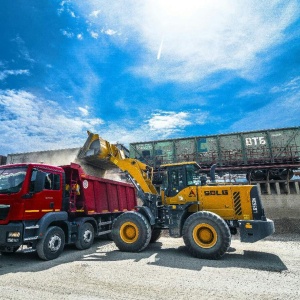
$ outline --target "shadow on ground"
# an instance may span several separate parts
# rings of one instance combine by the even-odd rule
[[[52,268],[62,264],[70,263],[74,261],[102,261],[104,262],[132,260],[133,262],[150,265],[172,268],[201,271],[203,267],[218,268],[238,268],[253,269],[262,271],[277,272],[281,272],[287,270],[287,268],[280,258],[274,254],[258,251],[243,251],[243,253],[236,253],[235,249],[231,247],[227,253],[219,260],[212,260],[200,259],[192,257],[185,246],[181,246],[177,248],[162,249],[162,243],[158,242],[149,245],[144,251],[138,253],[120,252],[111,241],[98,240],[89,250],[79,251],[73,246],[66,246],[65,250],[59,258],[51,261],[44,261],[39,259],[36,253],[25,253],[17,252],[8,256],[4,256],[0,255],[0,276],[7,273],[26,272],[38,272]],[[111,250],[106,250],[111,244]]]
[[[88,261],[94,260],[103,261],[109,261],[132,260],[136,262],[145,261],[146,264],[172,268],[177,268],[191,270],[200,270],[204,267],[219,268],[240,268],[251,269],[274,272],[281,272],[287,270],[287,268],[280,258],[277,255],[269,253],[256,251],[245,251],[241,254],[237,254],[234,248],[230,247],[228,252],[219,260],[214,260],[200,259],[192,257],[185,246],[181,246],[175,249],[170,248],[168,249],[162,249],[162,243],[159,242],[151,244],[143,251],[138,253],[133,253],[121,252],[118,250],[107,252],[101,251],[101,246],[95,253],[85,256],[83,260]]]

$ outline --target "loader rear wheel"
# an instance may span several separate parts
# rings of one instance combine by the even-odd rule
[[[221,217],[214,213],[205,211],[203,211],[192,214],[186,221],[183,228],[183,237],[185,244],[188,248],[192,255],[199,258],[210,259],[219,259],[225,254],[229,247],[231,242],[231,235],[229,227],[226,223]]]
[[[64,248],[65,242],[65,236],[64,232],[61,228],[56,226],[51,226],[53,227],[49,227],[45,234],[43,238],[38,241],[36,248],[38,256],[42,259],[47,260],[51,260],[57,258],[62,252]]]
[[[93,243],[94,239],[94,228],[91,223],[87,223],[89,222],[82,224],[80,227],[78,235],[78,238],[75,244],[76,248],[80,250],[87,249],[91,247]]]
[[[121,251],[128,252],[138,252],[143,250],[149,244],[151,236],[151,229],[150,225],[148,221],[144,216],[137,212],[127,212],[120,215],[114,222],[112,226],[112,237],[116,245]]]

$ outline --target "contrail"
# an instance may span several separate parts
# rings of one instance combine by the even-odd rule
[[[164,38],[162,38],[158,52],[157,56],[157,60],[159,60],[161,56],[161,53],[163,44]]]

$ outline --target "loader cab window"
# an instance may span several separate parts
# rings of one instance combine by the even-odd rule
[[[186,167],[187,185],[187,186],[200,185],[201,181],[200,180],[200,168],[196,165],[191,164],[184,167]]]
[[[187,186],[200,185],[199,171],[199,167],[197,165],[189,164],[187,165],[178,165],[170,166],[167,168],[167,172],[168,176],[165,179],[164,185],[166,192],[166,196],[170,197],[174,196]]]

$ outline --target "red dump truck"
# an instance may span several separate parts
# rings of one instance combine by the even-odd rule
[[[43,164],[27,163],[29,164],[16,164],[0,166],[0,251],[2,255],[15,252],[20,248],[25,252],[36,251],[40,258],[46,260],[55,259],[61,254],[66,244],[74,243],[78,249],[86,249],[92,246],[95,237],[110,233],[113,220],[125,211],[134,211],[137,204],[135,189],[131,184],[109,180],[85,174],[80,165],[74,163],[60,167]]]

